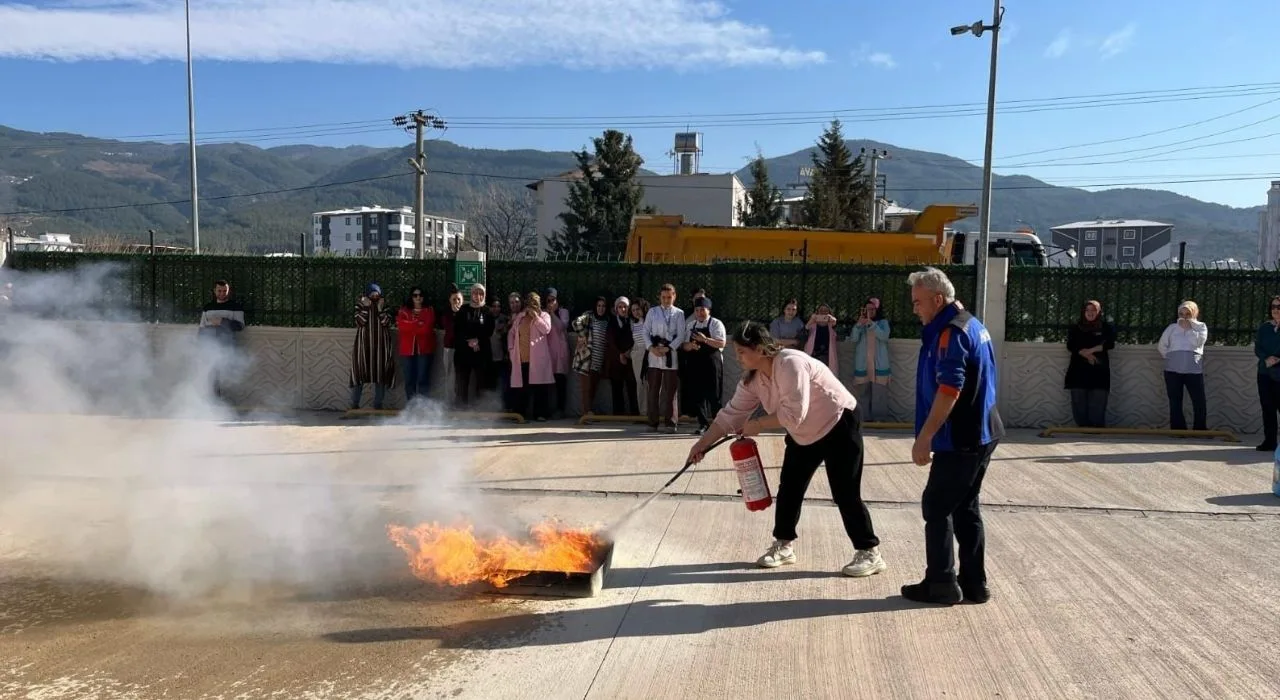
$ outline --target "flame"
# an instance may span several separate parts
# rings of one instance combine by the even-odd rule
[[[539,523],[531,527],[528,540],[522,542],[503,535],[488,539],[477,538],[471,526],[445,527],[433,522],[420,524],[412,528],[396,525],[388,525],[388,534],[392,542],[406,553],[415,577],[430,583],[458,586],[484,581],[501,588],[513,579],[533,571],[550,571],[566,573],[590,573],[594,569],[595,559],[605,543],[598,534],[585,530],[561,529],[551,522]]]

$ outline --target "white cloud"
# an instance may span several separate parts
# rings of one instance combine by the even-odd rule
[[[1101,55],[1103,59],[1109,59],[1127,50],[1131,45],[1136,32],[1137,26],[1135,23],[1129,23],[1125,27],[1118,31],[1114,32],[1103,39],[1099,49]]]
[[[866,59],[868,63],[884,68],[889,69],[896,67],[896,62],[890,54],[883,52],[876,52],[869,55]]]
[[[1064,28],[1059,33],[1055,39],[1046,48],[1043,55],[1048,58],[1059,58],[1066,54],[1072,45],[1073,39],[1070,28]]]
[[[204,0],[192,4],[192,46],[196,59],[247,62],[295,61],[337,64],[372,64],[451,69],[527,66],[561,66],[575,68],[666,68],[687,69],[755,65],[795,66],[826,62],[825,53],[783,46],[767,27],[733,20],[722,3],[712,0]],[[185,58],[184,10],[182,0],[54,0],[50,2],[0,0],[0,26],[5,28],[0,57],[61,60],[180,60]]]
[[[882,51],[873,51],[868,44],[860,44],[859,49],[853,52],[853,59],[854,65],[868,64],[877,67],[885,69],[893,69],[898,65],[890,53]]]

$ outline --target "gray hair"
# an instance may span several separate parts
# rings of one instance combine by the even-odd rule
[[[942,295],[948,303],[955,301],[955,287],[944,272],[936,268],[927,267],[923,270],[912,273],[908,276],[908,283],[912,288],[921,287],[931,292]]]

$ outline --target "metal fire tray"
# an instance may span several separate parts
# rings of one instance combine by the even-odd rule
[[[510,580],[506,587],[493,587],[492,592],[504,595],[576,598],[594,597],[602,590],[606,576],[612,567],[614,544],[610,541],[599,551],[595,559],[594,571],[569,573],[548,571],[534,571]]]

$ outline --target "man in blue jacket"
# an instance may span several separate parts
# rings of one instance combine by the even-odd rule
[[[916,439],[911,452],[914,464],[932,466],[922,498],[927,566],[923,582],[902,587],[902,596],[913,601],[951,605],[964,600],[984,604],[989,598],[984,565],[985,538],[979,503],[980,488],[993,452],[1004,432],[996,405],[997,382],[994,350],[988,330],[956,301],[954,285],[941,270],[927,268],[909,275],[914,312],[924,324],[916,378]],[[957,578],[952,538],[959,544],[959,574]]]

